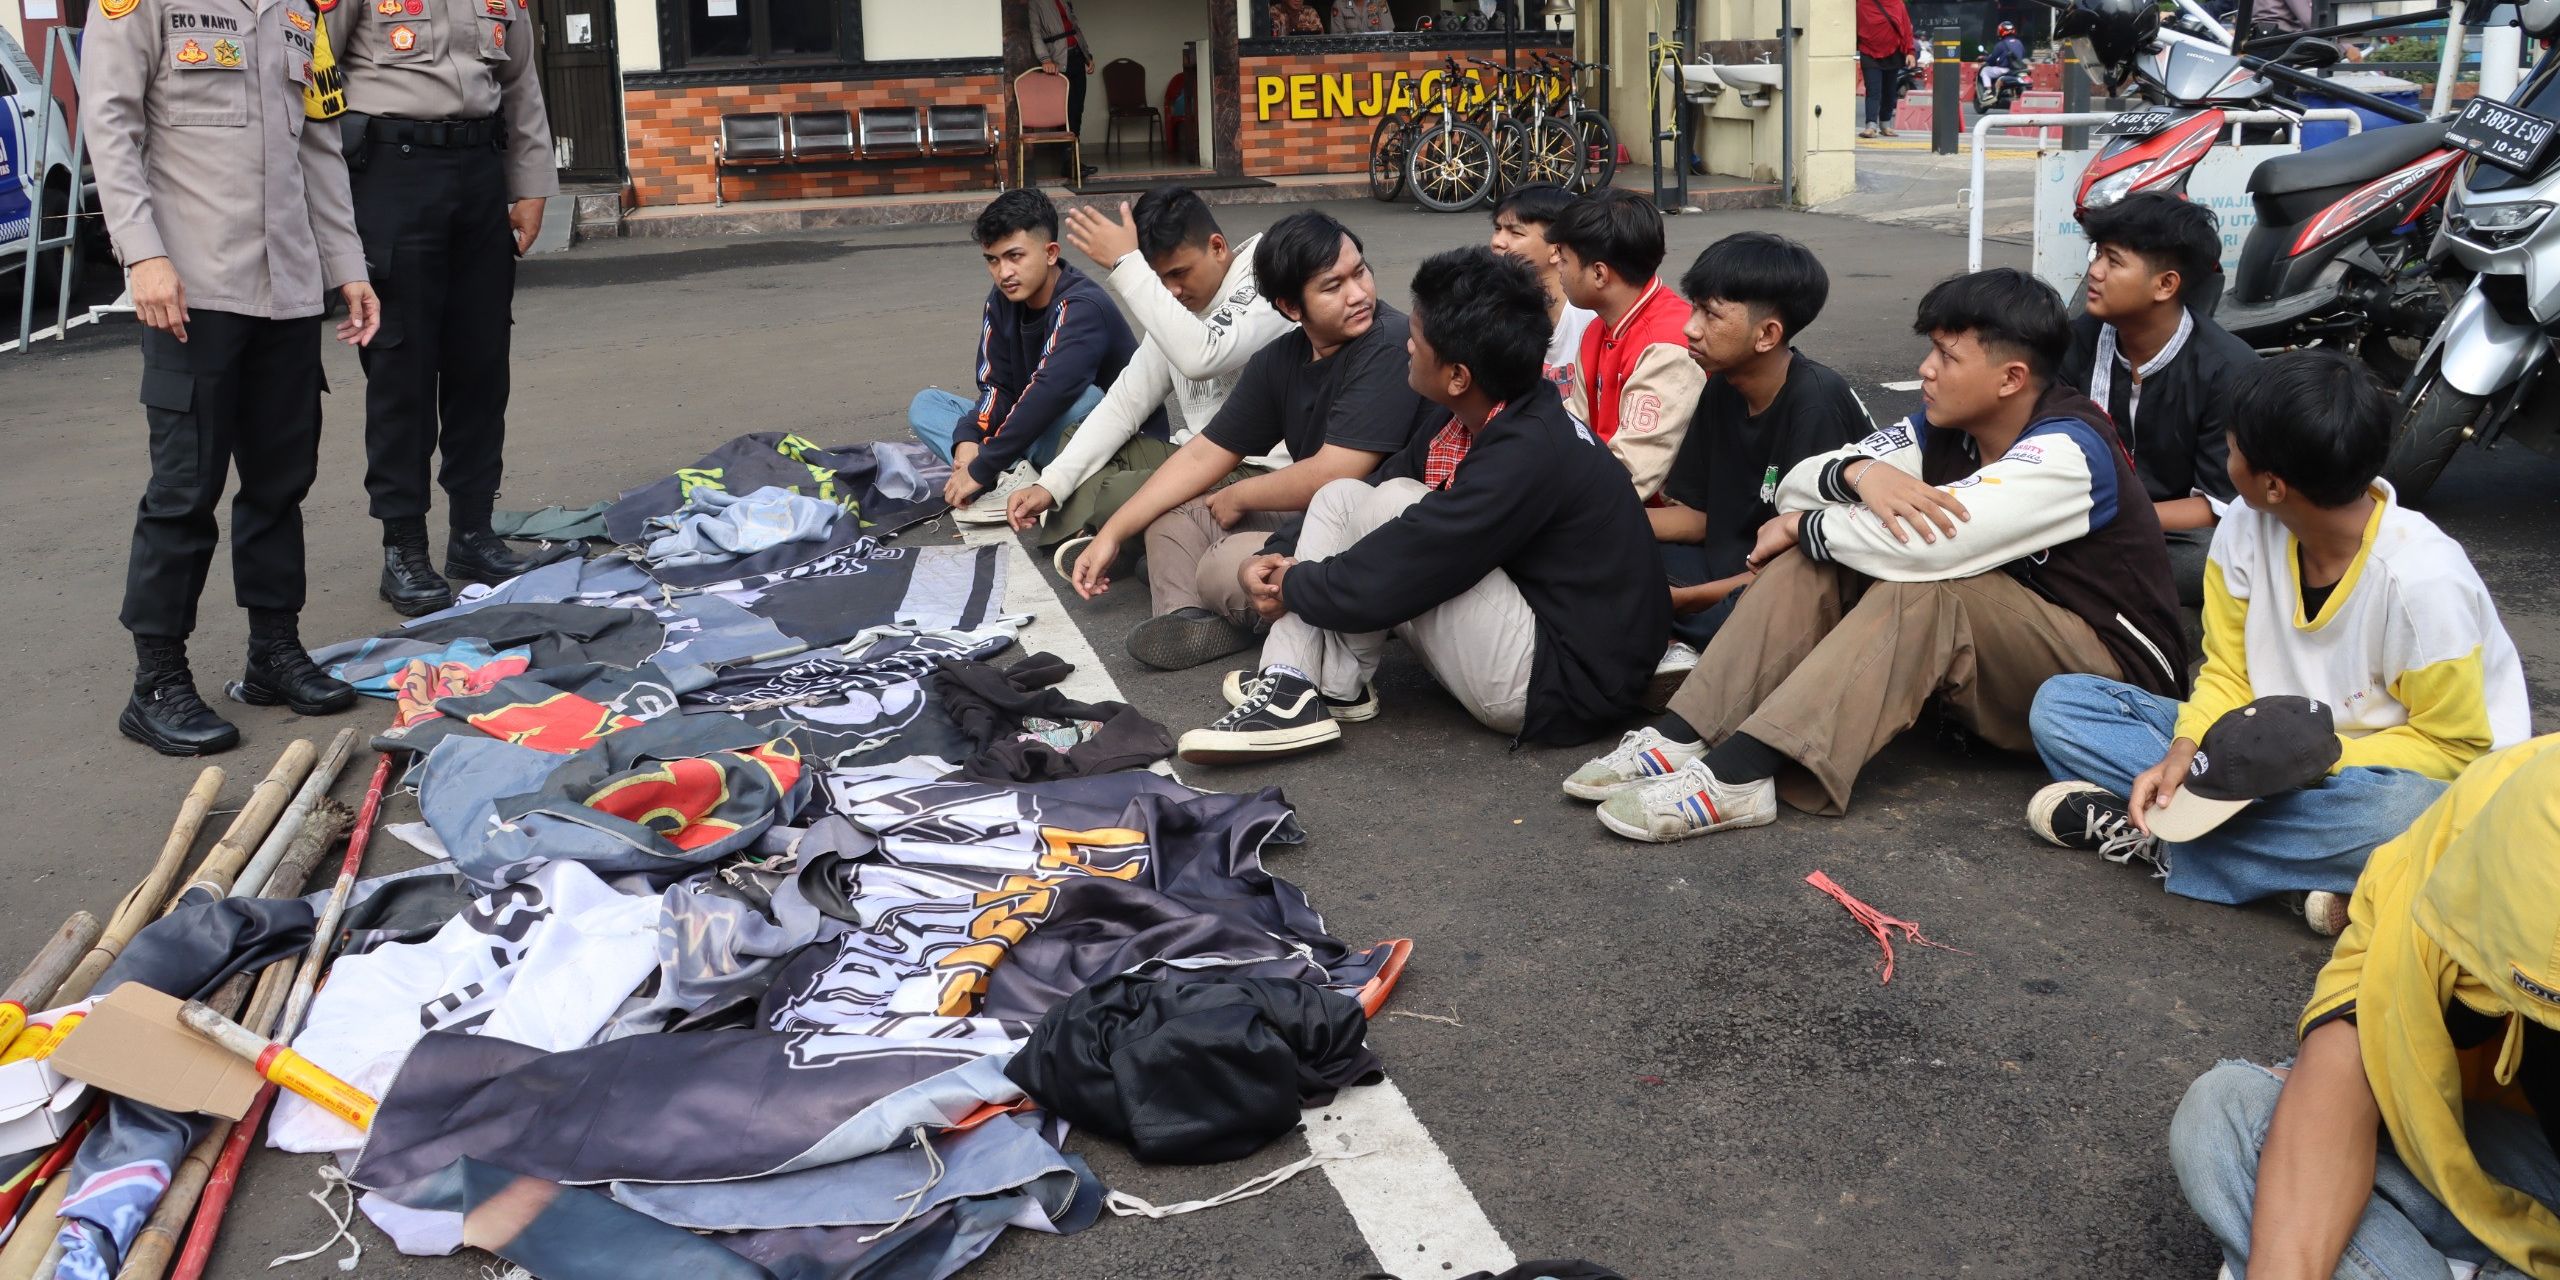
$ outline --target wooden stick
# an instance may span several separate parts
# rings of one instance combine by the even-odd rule
[[[96,981],[143,925],[157,917],[224,783],[226,774],[221,766],[207,766],[187,794],[157,860],[141,882],[117,905],[97,942],[60,987],[70,1001],[87,997]]]
[[[356,880],[361,868],[391,769],[391,756],[382,754],[350,837],[347,852],[327,906],[320,917],[277,1030],[278,1037],[289,1042],[301,1027]]]
[[[12,1041],[25,1029],[28,1012],[47,1008],[52,997],[81,958],[99,938],[102,926],[94,915],[81,910],[68,918],[21,973],[5,988],[0,988],[0,1046]]]
[[[342,728],[303,783],[280,818],[237,877],[230,896],[243,897],[262,895],[267,881],[315,807],[334,786],[354,748],[356,729]]]
[[[264,838],[316,761],[317,749],[309,739],[298,739],[289,745],[265,779],[260,782],[224,837],[212,848],[177,895],[177,901],[201,885],[215,897],[225,896],[253,848]]]
[[[4,1247],[0,1247],[0,1280],[28,1280],[40,1270],[49,1272],[59,1260],[55,1247],[58,1230],[58,1211],[69,1187],[68,1176],[58,1176],[46,1187],[26,1213]]]

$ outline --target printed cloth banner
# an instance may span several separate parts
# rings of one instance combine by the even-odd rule
[[[709,563],[653,568],[653,576],[673,586],[697,586],[728,577],[787,569],[848,546],[868,535],[887,536],[948,509],[937,491],[896,499],[877,487],[882,471],[877,455],[865,445],[824,448],[800,436],[769,432],[739,436],[667,478],[623,494],[605,513],[606,532],[620,545],[636,545],[649,535],[652,518],[670,516],[685,508],[698,490],[709,489],[742,496],[768,487],[831,502],[845,513],[826,537],[784,542],[742,557]]]

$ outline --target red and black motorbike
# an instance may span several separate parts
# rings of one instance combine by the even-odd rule
[[[2105,69],[2112,86],[2134,85],[2147,104],[2124,112],[2097,130],[2106,140],[2086,168],[2078,190],[2079,208],[2101,207],[2141,191],[2183,195],[2194,168],[2233,126],[2231,112],[2272,109],[2298,115],[2302,107],[2284,89],[2309,89],[2406,123],[2355,134],[2299,154],[2273,158],[2254,168],[2246,184],[2256,216],[2228,285],[2208,299],[2221,326],[2263,351],[2323,343],[2354,352],[2395,384],[2406,376],[2462,286],[2441,277],[2428,259],[2446,199],[2465,154],[2444,144],[2445,126],[2406,106],[2334,86],[2307,74],[2339,61],[2339,49],[2327,40],[2298,39],[2275,60],[2236,55],[2180,32],[2161,30],[2157,6],[2138,0],[2077,0],[2065,6],[2056,32],[2081,43],[2084,65]]]

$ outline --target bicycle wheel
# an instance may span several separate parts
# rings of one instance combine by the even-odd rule
[[[1494,121],[1487,133],[1492,145],[1495,160],[1493,188],[1489,194],[1498,199],[1510,191],[1535,180],[1529,177],[1530,146],[1527,129],[1516,119],[1503,117]]]
[[[1613,184],[1618,165],[1618,139],[1607,117],[1595,110],[1585,109],[1576,113],[1573,120],[1578,146],[1580,189],[1586,192],[1607,187]]]
[[[1496,177],[1492,143],[1482,131],[1464,122],[1451,122],[1424,130],[1417,136],[1408,152],[1407,183],[1417,200],[1426,207],[1441,212],[1459,212],[1473,207],[1487,198]]]
[[[1531,184],[1544,183],[1575,189],[1580,185],[1582,174],[1582,158],[1576,132],[1562,120],[1541,117],[1529,131],[1524,150],[1523,181]]]
[[[1407,155],[1413,139],[1414,127],[1410,114],[1398,111],[1383,116],[1373,132],[1369,161],[1369,185],[1372,196],[1381,202],[1393,202],[1402,192],[1406,183]]]

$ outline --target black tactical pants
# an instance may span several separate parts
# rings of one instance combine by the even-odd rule
[[[187,342],[156,329],[143,330],[144,369],[140,395],[148,421],[151,474],[137,511],[121,623],[135,635],[176,638],[189,636],[219,535],[215,510],[235,461],[241,484],[232,504],[231,537],[236,600],[244,609],[301,610],[306,591],[301,503],[315,479],[321,420],[321,318],[271,320],[194,307],[186,324]]]

